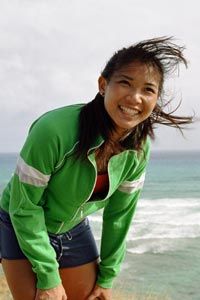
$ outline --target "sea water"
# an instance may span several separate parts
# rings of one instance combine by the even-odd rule
[[[141,293],[165,295],[169,296],[173,300],[200,300],[200,152],[153,152],[150,161],[146,174],[146,180],[127,239],[127,251],[125,259],[122,265],[121,273],[115,282],[114,287],[119,287],[131,293]],[[17,156],[16,154],[0,154],[0,194],[8,181],[13,171]],[[102,211],[90,216],[90,220],[98,246],[100,246]]]

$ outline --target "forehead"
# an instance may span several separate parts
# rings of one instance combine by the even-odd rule
[[[129,76],[134,79],[133,80],[138,78],[142,78],[145,80],[152,81],[159,84],[161,80],[161,75],[157,68],[151,64],[147,64],[142,62],[136,61],[122,67],[118,70],[114,72],[113,77],[116,77],[125,75]]]

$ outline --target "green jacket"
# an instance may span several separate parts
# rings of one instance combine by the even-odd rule
[[[85,162],[75,158],[71,155],[78,142],[78,118],[82,104],[78,104],[57,109],[46,113],[32,124],[26,141],[21,151],[14,174],[2,195],[0,206],[9,213],[21,248],[31,263],[34,271],[37,276],[37,287],[44,289],[55,287],[61,282],[59,274],[55,251],[50,244],[47,232],[56,233],[62,233],[72,228],[88,215],[104,207],[99,270],[97,282],[101,287],[110,288],[113,280],[118,273],[125,253],[125,240],[144,180],[145,169],[149,156],[149,138],[144,145],[144,153],[139,154],[133,150],[127,150],[112,157],[108,162],[109,189],[108,193],[104,199],[94,199],[88,202],[93,192],[97,176],[97,170],[94,152],[104,141],[100,135],[88,152],[88,158]]]

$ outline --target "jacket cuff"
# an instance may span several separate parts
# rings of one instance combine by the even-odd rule
[[[102,266],[100,262],[99,269],[96,283],[103,288],[112,288],[114,279],[115,279],[116,275],[116,274],[113,269],[114,268],[104,267]]]
[[[98,277],[96,283],[97,285],[103,288],[112,288],[113,284],[113,280],[105,280],[100,277]]]
[[[61,280],[58,269],[55,270],[50,272],[49,272],[45,274],[43,273],[37,274],[37,288],[40,289],[48,289],[53,288],[57,286],[61,283]]]

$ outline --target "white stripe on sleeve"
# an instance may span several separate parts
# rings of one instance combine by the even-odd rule
[[[124,192],[130,194],[140,189],[142,189],[144,183],[145,177],[145,173],[143,173],[141,177],[139,179],[132,181],[125,181],[119,186],[118,190],[122,192]]]
[[[46,186],[50,178],[50,175],[46,175],[42,173],[33,167],[28,165],[20,156],[18,159],[15,173],[18,175],[21,182],[33,185],[37,187],[39,187]]]

